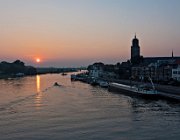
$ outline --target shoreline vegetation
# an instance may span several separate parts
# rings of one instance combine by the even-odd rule
[[[31,76],[39,74],[57,73],[64,73],[71,72],[75,72],[79,70],[86,69],[84,68],[55,68],[51,67],[43,68],[36,68],[32,66],[26,66],[25,63],[19,60],[17,60],[13,62],[12,63],[4,61],[0,62],[0,79],[4,79],[20,77],[27,76]]]
[[[0,78],[3,79],[1,78],[21,77],[27,75],[36,75],[37,73],[36,67],[35,69],[33,66],[26,66],[25,63],[19,60],[17,60],[13,62],[12,63],[4,61],[0,63]]]

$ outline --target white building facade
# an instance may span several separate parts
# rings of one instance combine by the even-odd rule
[[[172,71],[172,78],[175,80],[180,81],[180,64],[177,68],[173,68]]]
[[[92,77],[97,78],[101,77],[103,72],[103,68],[100,66],[93,65],[91,70],[89,71],[89,75]]]

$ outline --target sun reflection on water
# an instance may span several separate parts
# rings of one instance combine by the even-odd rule
[[[40,76],[38,74],[36,77],[36,85],[37,91],[39,94],[40,90]]]
[[[36,84],[37,94],[35,100],[35,105],[38,109],[39,108],[42,106],[42,100],[41,102],[42,98],[41,87],[41,79],[39,75],[37,75],[36,78]]]

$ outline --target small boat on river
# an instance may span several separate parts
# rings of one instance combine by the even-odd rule
[[[56,82],[55,81],[54,86],[62,86]]]
[[[63,73],[60,75],[65,76],[67,75],[67,73]]]

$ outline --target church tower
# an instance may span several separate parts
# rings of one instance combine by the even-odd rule
[[[140,50],[139,41],[136,37],[136,33],[135,36],[133,40],[132,39],[131,53],[131,62],[134,62],[139,60],[140,56]]]

